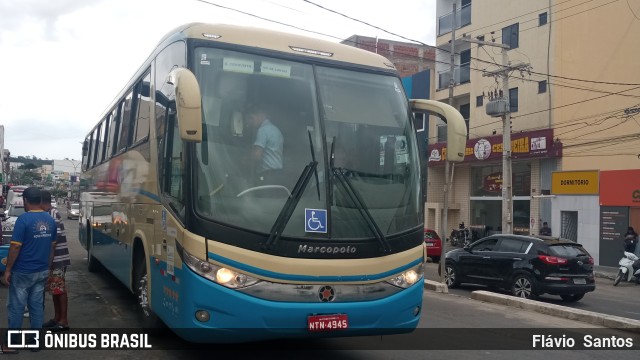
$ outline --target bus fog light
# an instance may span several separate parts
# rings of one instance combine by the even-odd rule
[[[205,322],[209,321],[210,317],[210,315],[208,311],[204,310],[198,310],[200,311],[196,311],[195,316],[197,320],[201,322]]]
[[[421,308],[420,306],[416,306],[413,311],[413,315],[416,316],[418,316],[420,314]]]

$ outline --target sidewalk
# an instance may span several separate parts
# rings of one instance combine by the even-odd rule
[[[609,279],[614,280],[617,274],[619,269],[618,267],[614,267],[602,266],[598,265],[594,266],[594,274],[596,277],[605,278]]]

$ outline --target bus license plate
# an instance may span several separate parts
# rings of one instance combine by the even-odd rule
[[[573,280],[574,284],[586,284],[586,279],[582,278],[574,278]]]
[[[334,314],[332,315],[314,315],[308,316],[308,331],[312,332],[327,331],[332,331],[343,330],[348,328],[348,318],[346,314]]]
[[[433,243],[426,243],[427,248],[428,247],[432,247],[436,245]]]

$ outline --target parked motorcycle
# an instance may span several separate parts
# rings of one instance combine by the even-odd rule
[[[621,280],[629,281],[634,281],[638,284],[640,284],[640,262],[639,258],[635,254],[625,251],[623,256],[619,262],[620,267],[617,275],[614,281],[613,285],[616,286],[620,283]]]
[[[466,228],[464,222],[459,224],[459,229],[453,229],[450,235],[450,242],[452,246],[459,246],[457,245],[467,246],[472,243],[474,239],[473,232],[468,228]]]

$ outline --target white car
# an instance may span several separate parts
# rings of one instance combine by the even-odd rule
[[[10,243],[15,223],[19,215],[23,214],[25,211],[23,203],[16,203],[10,204],[5,213],[5,217],[2,223],[2,244],[8,244]]]
[[[74,219],[72,218],[78,219],[80,214],[79,206],[81,206],[77,203],[72,203],[68,209],[67,216],[68,219]]]

